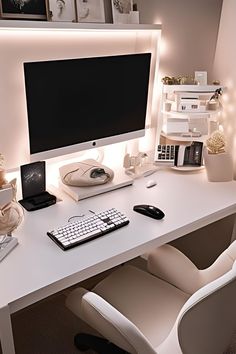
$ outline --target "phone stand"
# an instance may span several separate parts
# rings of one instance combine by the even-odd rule
[[[28,211],[32,211],[40,209],[47,207],[56,203],[56,197],[46,191],[45,165],[45,161],[38,161],[40,162],[31,163],[20,167],[21,171],[21,175],[22,193],[23,199],[18,202]]]

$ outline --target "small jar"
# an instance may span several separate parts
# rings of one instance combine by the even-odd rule
[[[209,110],[213,111],[219,109],[219,101],[215,100],[211,100],[207,102],[206,109]]]

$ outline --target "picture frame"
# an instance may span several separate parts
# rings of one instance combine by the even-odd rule
[[[63,21],[66,22],[76,22],[76,17],[75,0],[48,0],[49,2],[49,20],[57,22]]]
[[[76,0],[77,18],[77,22],[98,23],[105,23],[105,15],[104,0]]]
[[[112,9],[113,23],[118,24],[120,24],[129,23],[130,11],[132,11],[133,7],[133,0],[111,0],[112,5]]]
[[[21,19],[42,20],[47,20],[48,18],[48,9],[47,0],[0,0],[0,17],[4,19],[4,18],[15,19]]]

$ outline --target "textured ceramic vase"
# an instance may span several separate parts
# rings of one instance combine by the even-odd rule
[[[225,152],[217,154],[209,154],[207,150],[204,150],[204,161],[208,178],[209,181],[214,182],[222,182],[231,181],[233,178],[233,162],[231,154]]]

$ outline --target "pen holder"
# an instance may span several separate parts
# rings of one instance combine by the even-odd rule
[[[233,178],[233,164],[232,157],[229,153],[225,152],[220,153],[216,154],[209,154],[207,150],[208,149],[205,149],[203,154],[208,180],[212,182],[222,182],[231,181]]]

